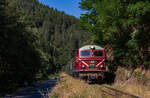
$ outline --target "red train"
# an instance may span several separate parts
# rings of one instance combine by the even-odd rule
[[[104,73],[106,70],[105,61],[106,55],[105,51],[102,47],[95,45],[88,45],[84,46],[78,49],[78,50],[75,54],[75,55],[72,59],[70,64],[69,67],[70,72],[73,76],[80,77],[83,79],[87,80],[91,80],[96,79],[96,80],[103,79],[104,77]]]

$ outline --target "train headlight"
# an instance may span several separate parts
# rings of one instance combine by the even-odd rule
[[[85,66],[83,65],[80,67],[85,68]]]
[[[103,65],[100,65],[101,68],[103,68]]]
[[[95,49],[95,46],[93,45],[90,46],[91,49]]]

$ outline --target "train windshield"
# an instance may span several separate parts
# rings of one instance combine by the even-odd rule
[[[85,56],[83,57],[90,56],[90,51],[81,51],[80,54],[80,56]]]
[[[104,55],[103,51],[94,51],[93,55],[95,56],[99,56],[100,57],[104,56]]]

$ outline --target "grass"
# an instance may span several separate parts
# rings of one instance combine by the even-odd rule
[[[136,69],[133,73],[132,75],[128,80],[124,79],[120,79],[120,80],[118,83],[119,77],[117,81],[116,79],[117,83],[116,81],[112,86],[113,87],[126,92],[130,92],[129,93],[141,96],[143,98],[150,98],[150,85],[148,83],[150,82],[149,78],[150,78],[148,73],[144,70],[142,70],[139,68],[140,69]],[[125,70],[127,69],[121,68],[120,67],[116,73],[117,76],[116,77],[120,76],[121,77],[126,77]]]
[[[150,87],[149,86],[145,86],[142,84],[136,83],[134,84],[129,84],[124,87],[125,90],[134,94],[136,94],[142,97],[143,98],[150,98]]]
[[[100,89],[97,85],[90,85],[81,80],[77,79],[75,79],[72,77],[64,73],[63,74],[62,72],[61,77],[65,77],[63,78],[61,78],[59,82],[58,80],[57,86],[53,89],[51,94],[49,94],[50,98],[101,98]]]
[[[64,73],[60,73],[62,74],[59,76],[64,78],[60,78],[60,79],[57,83],[57,84],[49,95],[49,98],[111,98],[111,97],[104,95],[101,93],[101,89],[103,89],[104,91],[104,88],[100,87],[99,85],[95,84],[90,85],[83,81],[84,80],[76,79]],[[121,90],[125,92],[129,92],[129,93],[141,96],[141,98],[150,98],[150,86],[145,86],[141,83],[140,85],[137,81],[137,83],[126,83],[125,85],[122,83],[114,83],[111,87],[115,88],[119,90]],[[109,90],[105,89],[105,90],[109,92]],[[128,98],[126,97],[120,97],[123,98]],[[105,85],[107,85],[106,83]]]

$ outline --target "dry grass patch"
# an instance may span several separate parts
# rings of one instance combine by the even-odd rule
[[[149,73],[150,75],[150,70],[144,70],[140,68],[138,68],[133,72],[131,77],[129,78],[125,78],[129,75],[127,74],[131,72],[130,71],[124,68],[118,68],[117,72],[116,73],[116,78],[115,82],[112,87],[113,87],[120,90],[134,94],[141,96],[143,98],[150,98],[150,78]]]
[[[136,84],[129,84],[125,86],[125,90],[132,93],[136,94],[142,97],[143,98],[150,98],[150,87],[148,86],[143,86],[145,85],[134,83]]]
[[[62,73],[61,76],[62,78],[58,82],[55,88],[53,89],[51,94],[49,94],[50,98],[102,98],[100,92],[100,87],[97,86],[99,85],[90,85],[81,80],[77,79],[75,79],[72,77],[64,73]]]
[[[135,82],[135,83],[128,82],[128,83],[124,85],[125,84],[119,83],[121,84],[117,83],[116,82],[113,86],[112,84],[112,87],[122,91],[130,93],[136,95],[140,96],[142,98],[150,98],[150,86],[146,86],[142,84],[138,83]]]
[[[95,84],[90,85],[83,81],[84,80],[76,79],[64,73],[61,73],[61,76],[59,76],[64,78],[60,78],[60,79],[57,83],[57,84],[49,95],[50,98],[113,98],[110,96],[108,96],[101,93],[101,90],[104,90],[110,93],[111,93],[111,91],[99,85]],[[129,93],[141,96],[141,98],[150,98],[150,88],[149,86],[145,86],[142,84],[136,83],[135,81],[135,83],[128,81],[130,82],[124,83],[115,83],[110,87],[112,87],[125,92],[129,92]],[[128,98],[125,96],[121,96],[121,98]],[[108,86],[107,84],[106,86]]]

